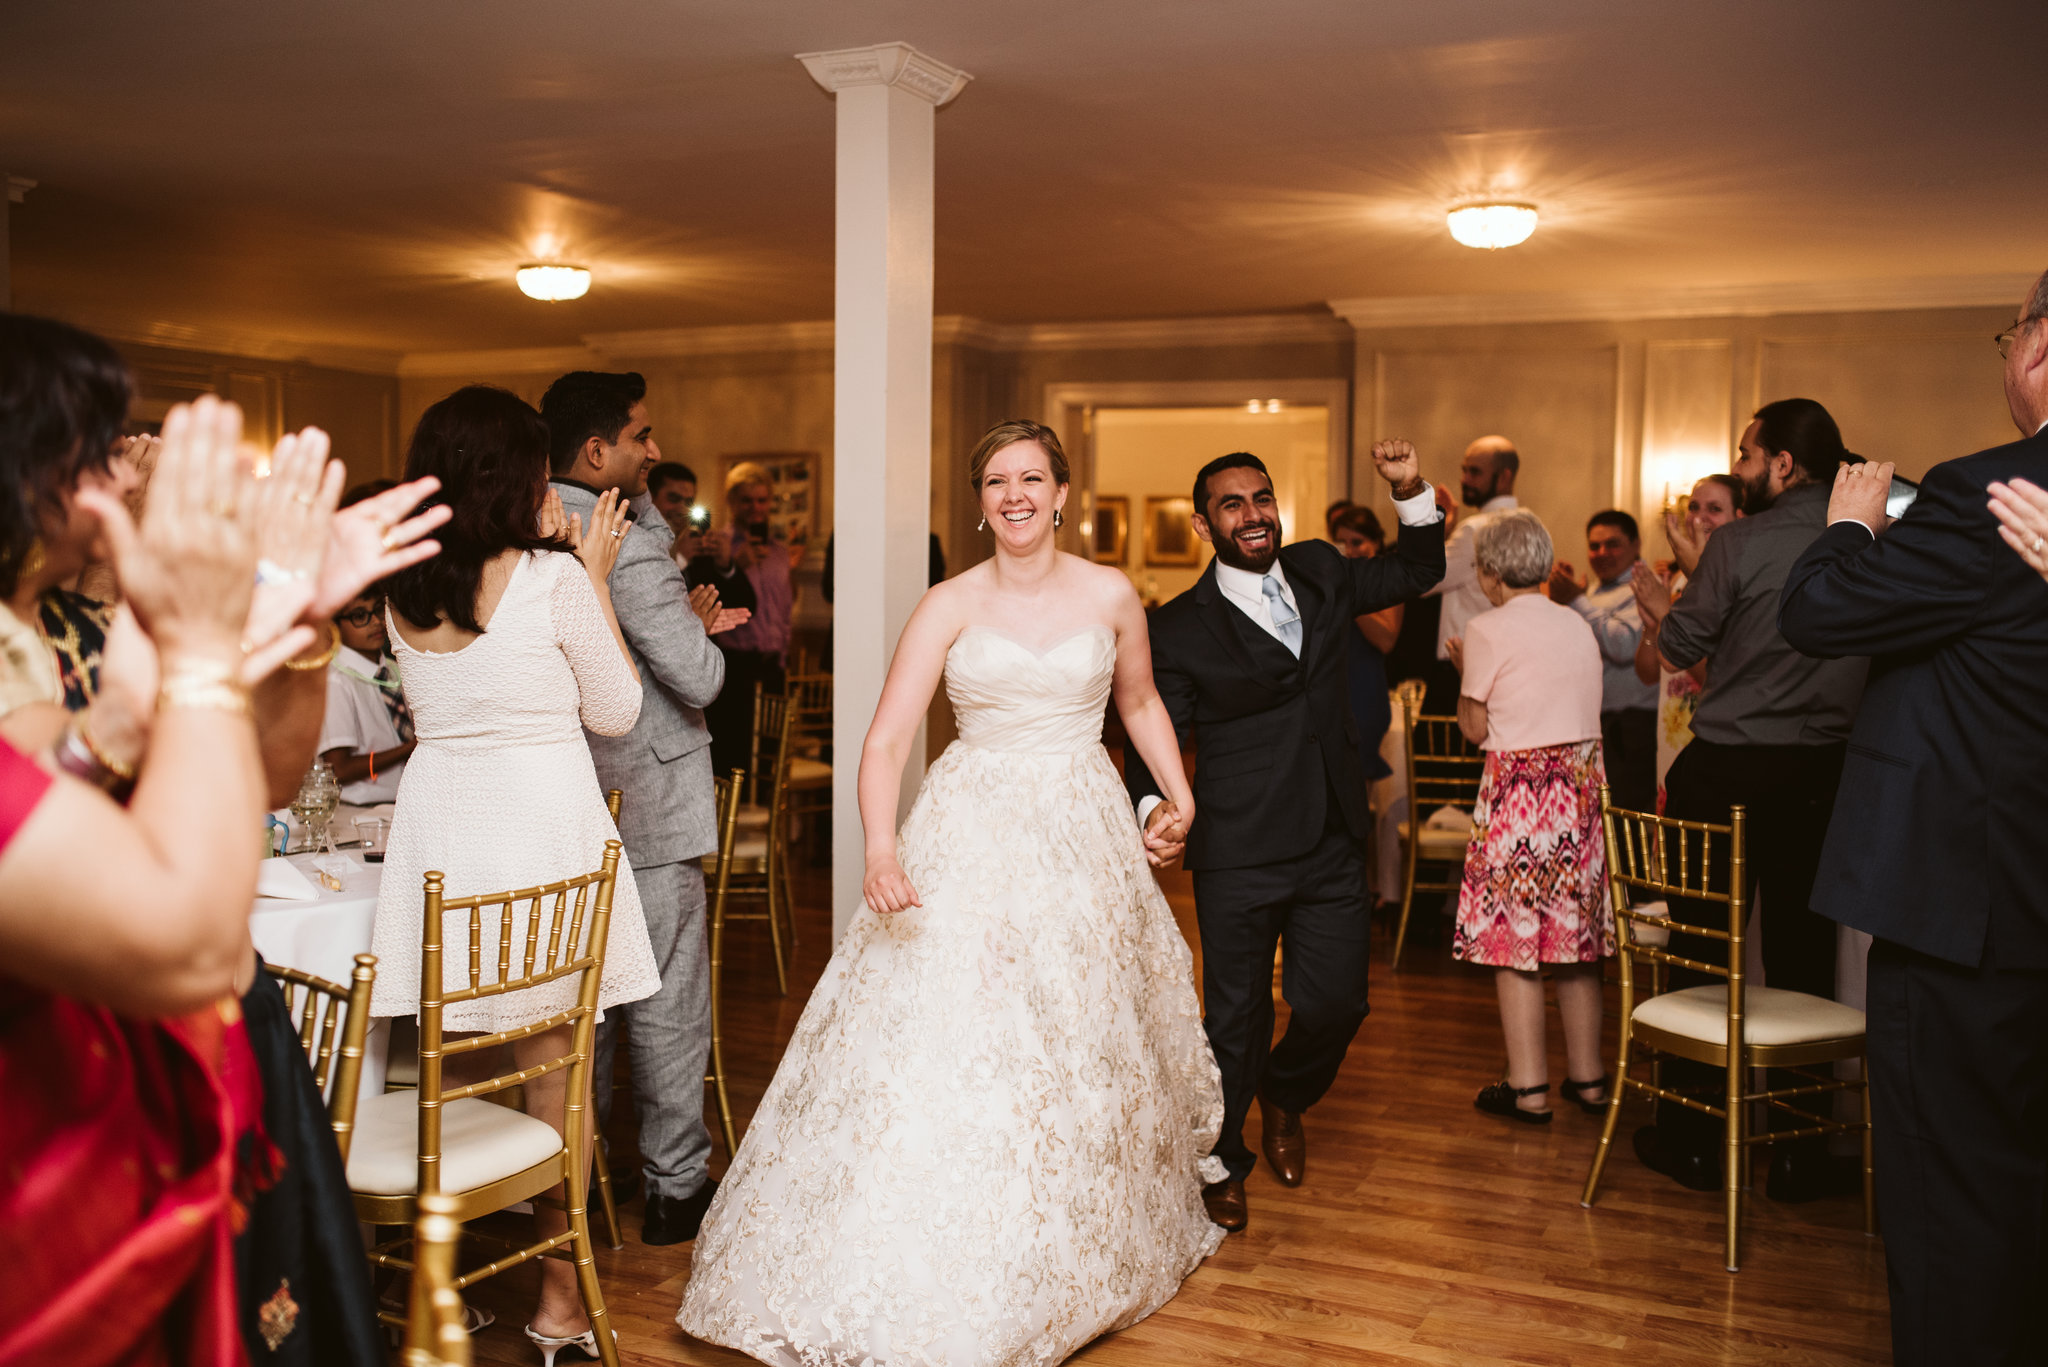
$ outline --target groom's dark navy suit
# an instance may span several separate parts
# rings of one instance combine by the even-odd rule
[[[1371,825],[1357,729],[1349,705],[1346,638],[1357,616],[1416,597],[1444,574],[1444,523],[1400,528],[1396,552],[1374,559],[1347,560],[1325,541],[1302,542],[1282,549],[1277,558],[1302,618],[1300,658],[1228,600],[1211,565],[1194,587],[1152,613],[1149,631],[1155,681],[1183,745],[1192,741],[1197,754],[1192,786],[1197,810],[1184,861],[1193,874],[1204,962],[1205,1027],[1222,1075],[1226,1114],[1216,1151],[1233,1178],[1244,1179],[1255,1163],[1240,1130],[1256,1094],[1287,1111],[1303,1112],[1328,1089],[1366,1014],[1370,920],[1361,847]],[[1283,991],[1292,1015],[1286,1037],[1273,1047],[1272,973],[1276,941],[1286,944]],[[1136,748],[1126,746],[1126,782],[1135,802],[1160,793]]]

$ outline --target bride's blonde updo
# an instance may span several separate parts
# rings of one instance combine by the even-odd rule
[[[1057,484],[1066,485],[1071,483],[1069,462],[1057,435],[1050,427],[1026,419],[1010,419],[997,424],[981,438],[969,455],[970,485],[979,491],[991,460],[1003,448],[1025,442],[1035,442],[1044,449],[1051,463],[1051,472]]]

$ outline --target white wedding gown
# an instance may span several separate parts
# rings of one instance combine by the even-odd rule
[[[951,645],[944,674],[961,736],[931,767],[899,840],[899,858],[923,905],[887,918],[861,909],[820,980],[703,1225],[678,1322],[690,1333],[772,1363],[808,1367],[998,1367],[1059,1362],[1101,1334],[1130,1325],[1160,1307],[1224,1236],[1205,1214],[1199,1188],[1225,1175],[1210,1153],[1223,1113],[1217,1069],[1203,1033],[1190,953],[1148,868],[1126,791],[1099,741],[1116,655],[1111,631],[1089,627],[1038,653],[988,628],[970,627]]]

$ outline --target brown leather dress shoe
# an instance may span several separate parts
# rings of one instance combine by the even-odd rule
[[[1260,1096],[1258,1100],[1262,1125],[1262,1151],[1277,1180],[1287,1188],[1299,1187],[1305,1175],[1306,1143],[1300,1113],[1283,1110]]]
[[[1202,1196],[1206,1210],[1213,1223],[1228,1231],[1239,1231],[1245,1228],[1248,1221],[1248,1212],[1243,1180],[1227,1179],[1221,1182],[1203,1186]]]

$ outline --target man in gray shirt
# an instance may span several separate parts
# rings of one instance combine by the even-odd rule
[[[1592,628],[1601,653],[1603,672],[1601,719],[1604,770],[1616,804],[1632,810],[1653,811],[1656,797],[1656,764],[1657,684],[1643,682],[1636,673],[1635,660],[1643,629],[1632,581],[1640,564],[1640,534],[1635,518],[1623,510],[1609,509],[1594,514],[1586,526],[1590,586],[1567,561],[1557,561],[1548,589],[1552,601],[1575,609]]]
[[[1762,896],[1764,971],[1767,985],[1833,999],[1836,925],[1810,909],[1811,893],[1868,665],[1865,659],[1818,660],[1799,654],[1780,634],[1777,623],[1781,590],[1798,557],[1825,531],[1827,504],[1836,469],[1848,457],[1832,417],[1816,401],[1789,398],[1764,406],[1743,434],[1734,473],[1744,486],[1747,516],[1716,531],[1676,606],[1653,576],[1641,576],[1637,593],[1646,631],[1653,632],[1664,667],[1675,672],[1706,660],[1706,683],[1692,726],[1694,736],[1666,775],[1667,817],[1726,824],[1734,805],[1746,807],[1749,865]],[[1636,1134],[1636,1151],[1649,1166],[1697,1190],[1719,1188],[1718,1120],[1666,1103],[1659,1106],[1658,1123]],[[1827,1193],[1837,1180],[1821,1143],[1776,1144],[1767,1190],[1774,1199],[1799,1200]],[[1715,1089],[1720,1071],[1675,1059],[1665,1065],[1665,1085]],[[1725,907],[1673,898],[1674,918],[1725,929]],[[1672,950],[1705,962],[1725,962],[1726,943],[1678,936]],[[1673,988],[1720,981],[1674,970]]]

